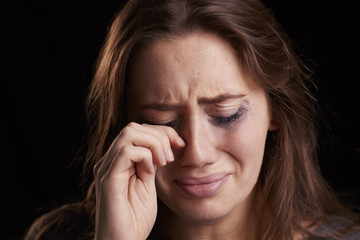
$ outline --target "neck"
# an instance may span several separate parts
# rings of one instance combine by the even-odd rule
[[[200,240],[206,239],[217,240],[250,240],[255,239],[256,228],[258,219],[258,215],[254,207],[253,201],[247,201],[248,203],[235,209],[230,213],[220,219],[212,221],[196,222],[192,222],[180,217],[174,213],[163,204],[159,203],[159,211],[156,225],[155,226],[156,230],[168,239],[175,240],[189,240],[193,239]]]

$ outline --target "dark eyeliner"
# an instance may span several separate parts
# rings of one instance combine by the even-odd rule
[[[175,129],[177,126],[177,124],[178,120],[173,120],[173,121],[162,123],[156,123],[148,121],[142,121],[142,123],[151,125],[166,126],[171,127]]]
[[[230,124],[234,122],[239,119],[239,117],[243,114],[244,110],[244,108],[245,107],[241,106],[236,113],[233,114],[229,116],[221,117],[214,117],[216,124],[220,126],[225,126]]]

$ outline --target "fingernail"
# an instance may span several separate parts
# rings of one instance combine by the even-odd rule
[[[184,140],[180,137],[178,137],[178,143],[183,146],[185,146],[186,145]]]
[[[174,155],[171,148],[168,148],[168,160],[172,162],[173,161],[175,160]]]
[[[162,166],[165,166],[167,164],[167,160],[165,155],[163,152],[162,156],[161,161]]]

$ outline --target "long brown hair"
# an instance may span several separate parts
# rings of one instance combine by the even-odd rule
[[[274,119],[279,123],[279,130],[269,133],[264,160],[259,181],[264,200],[258,210],[261,214],[261,225],[257,231],[259,239],[292,239],[293,231],[306,235],[317,235],[310,230],[314,224],[331,222],[330,216],[336,216],[344,213],[345,209],[339,203],[322,178],[316,161],[317,151],[316,117],[317,110],[316,103],[309,90],[313,85],[307,69],[293,52],[290,41],[272,15],[258,0],[130,0],[114,18],[98,60],[88,99],[88,112],[93,125],[89,148],[83,171],[84,184],[88,189],[87,196],[83,204],[89,215],[90,225],[94,225],[95,207],[95,194],[92,170],[97,161],[103,156],[116,136],[127,123],[126,94],[128,64],[134,53],[143,47],[166,38],[172,38],[198,31],[214,34],[230,43],[243,66],[254,80],[265,89]],[[339,232],[335,230],[326,234],[334,236]]]

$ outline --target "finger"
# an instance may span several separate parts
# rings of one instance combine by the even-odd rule
[[[146,130],[150,127],[142,127],[140,124],[132,123],[122,130],[120,134],[114,140],[109,149],[101,159],[95,165],[93,170],[94,172],[94,176],[98,175],[103,176],[105,172],[109,169],[114,159],[123,149],[126,145],[133,146],[138,145],[139,147],[142,146],[151,149],[155,157],[156,155],[159,163],[160,159],[162,162],[158,165],[162,164],[166,164],[166,157],[164,157],[164,153],[161,149],[161,139],[158,135],[156,130]],[[141,139],[140,141],[136,141],[137,138]]]
[[[172,147],[178,148],[182,148],[185,147],[186,143],[185,142],[173,128],[168,126],[148,125],[151,126],[153,128],[160,129],[158,130],[163,131],[168,138],[170,143]],[[144,125],[146,125],[145,123]]]
[[[167,164],[168,163],[174,161],[174,156],[172,151],[172,147],[177,148],[181,148],[185,146],[185,142],[184,141],[173,128],[166,126],[154,125],[144,124],[139,126],[134,126],[142,129],[142,131],[143,131],[157,139],[160,143],[163,148],[163,152],[165,156]]]
[[[174,157],[171,147],[170,139],[169,138],[169,134],[164,127],[145,124],[141,126],[141,130],[146,134],[155,139],[149,143],[152,145],[146,146],[153,152],[154,156],[159,156],[161,161],[160,160],[160,165],[165,165],[175,160]],[[134,145],[142,144],[144,143],[140,143],[141,139],[136,139],[133,142]],[[160,156],[157,154],[161,154]]]
[[[144,124],[142,125],[135,123],[129,123],[120,133],[113,142],[107,153],[104,156],[94,167],[94,173],[96,174],[100,166],[104,160],[108,158],[112,159],[116,156],[123,146],[127,144],[148,148],[152,151],[153,155],[153,161],[158,165],[163,166],[170,162],[174,161],[174,156],[172,152],[171,146],[177,148],[184,147],[185,143],[182,139],[173,128],[165,126],[160,126]],[[106,160],[106,169],[109,164]]]
[[[100,167],[99,172],[103,175],[101,179],[102,182],[110,182],[116,186],[126,186],[129,184],[123,184],[130,181],[128,180],[135,178],[140,180],[147,186],[151,186],[154,182],[155,174],[155,168],[152,159],[152,154],[150,150],[142,147],[130,146],[124,146],[122,150],[115,157],[108,166],[107,169]],[[149,187],[147,187],[147,189],[152,189]],[[125,191],[127,187],[123,189]]]
[[[169,139],[165,131],[161,130],[161,128],[157,128],[151,125],[142,125],[135,123],[130,123],[121,131],[118,137],[118,142],[122,142],[122,144],[127,144],[135,146],[144,147],[150,149],[153,155],[153,159],[154,163],[158,165],[163,166],[170,162],[174,160],[171,149]]]

